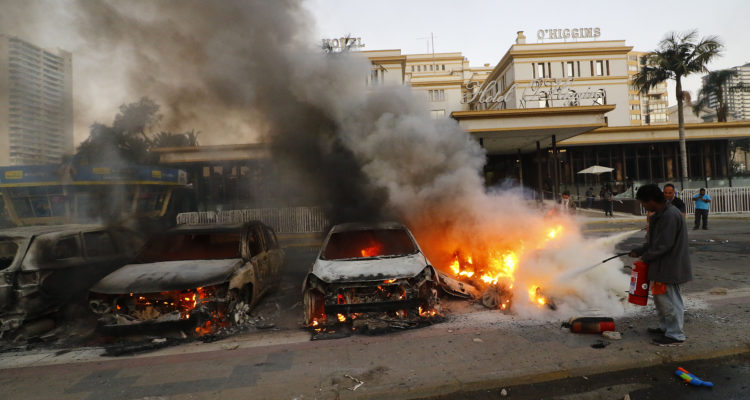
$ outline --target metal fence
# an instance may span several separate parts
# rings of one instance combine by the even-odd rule
[[[290,207],[286,208],[269,208],[196,212],[182,213],[177,215],[177,224],[227,224],[242,223],[253,220],[258,220],[273,228],[278,233],[309,233],[322,232],[328,227],[329,223],[322,209],[318,207]]]
[[[711,202],[709,206],[710,213],[735,213],[750,212],[750,187],[724,187],[720,188],[711,188],[706,193],[711,196]],[[695,214],[695,202],[691,200],[693,196],[699,193],[699,189],[685,189],[677,192],[677,196],[685,202],[687,214]],[[641,208],[641,214],[646,215],[645,210]]]

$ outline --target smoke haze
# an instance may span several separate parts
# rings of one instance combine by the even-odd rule
[[[1,0],[0,29],[43,46],[61,47],[73,52],[76,75],[76,111],[79,126],[110,118],[116,105],[148,95],[162,105],[161,129],[174,131],[201,130],[201,143],[208,144],[263,141],[270,144],[275,159],[300,184],[304,184],[315,202],[324,204],[331,222],[396,218],[408,223],[432,263],[444,270],[457,250],[489,253],[505,249],[524,249],[519,262],[517,299],[532,284],[552,283],[552,275],[606,258],[610,251],[583,240],[574,221],[561,217],[551,220],[529,205],[515,192],[486,193],[481,175],[485,157],[483,149],[451,119],[431,120],[425,98],[402,86],[365,87],[370,68],[368,60],[355,54],[323,54],[311,18],[299,0],[253,1],[226,0],[217,2],[190,0],[175,2],[130,1],[126,2],[78,0],[66,3]],[[544,290],[562,301],[569,312],[589,308],[593,303],[614,313],[623,310],[618,297],[611,294],[628,284],[622,273],[602,269]],[[564,224],[564,238],[537,250],[551,225]],[[530,316],[539,315],[539,308],[517,302],[519,314]]]

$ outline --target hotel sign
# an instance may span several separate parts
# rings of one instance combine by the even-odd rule
[[[362,42],[361,37],[354,38],[350,37],[341,37],[343,38],[326,39],[322,39],[322,45],[325,47],[329,47],[334,50],[355,49],[364,48],[365,46]]]
[[[580,106],[583,105],[602,105],[606,104],[606,92],[604,88],[594,89],[588,88],[584,90],[574,90],[572,84],[572,78],[567,79],[547,78],[540,78],[532,81],[528,87],[525,87],[520,99],[520,104],[522,108],[527,108],[527,104],[538,107]]]
[[[583,90],[575,90],[572,84],[572,78],[565,79],[547,78],[539,78],[530,82],[528,86],[514,85],[504,91],[511,94],[523,88],[519,96],[519,104],[521,108],[528,108],[565,107],[587,105],[606,105],[606,90],[602,88],[597,89],[587,88]],[[504,93],[496,80],[486,83],[483,87],[477,82],[470,82],[466,87],[467,91],[462,103],[482,104],[485,109],[507,109],[508,102],[513,103]]]
[[[592,28],[580,28],[548,29],[539,29],[537,32],[537,38],[540,40],[548,39],[552,40],[557,39],[564,39],[597,38],[601,36],[600,28],[596,27]]]

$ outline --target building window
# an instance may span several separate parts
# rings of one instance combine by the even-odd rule
[[[636,104],[631,104],[630,106],[630,110],[640,110],[640,105]]]
[[[443,109],[439,109],[441,110],[431,110],[431,117],[432,119],[436,119],[443,118],[445,115],[445,110]]]
[[[445,70],[445,66],[443,63],[442,68],[443,72]]]
[[[417,65],[417,71],[420,72],[421,72],[421,66]]]
[[[433,71],[433,67],[435,66],[431,65],[430,66],[430,71]]]
[[[639,114],[631,114],[630,117],[631,120],[641,120],[641,115]]]
[[[411,72],[414,72],[415,70],[415,68],[412,64],[411,68]]]
[[[636,72],[638,71],[638,67],[635,65],[628,65],[628,70],[631,71]]]
[[[534,67],[534,78],[545,78],[546,76],[545,71],[545,67],[544,63],[533,64],[532,62],[532,67]]]
[[[444,89],[441,89],[437,90],[429,90],[429,100],[433,102],[441,101],[445,101],[445,93]]]
[[[603,71],[603,61],[601,60],[596,60],[595,65],[594,75],[597,76],[603,76],[604,72]]]
[[[572,77],[575,75],[574,70],[574,63],[572,62],[568,62],[566,63],[565,76],[568,77]]]

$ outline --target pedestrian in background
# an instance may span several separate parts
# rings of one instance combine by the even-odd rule
[[[585,195],[587,200],[587,208],[590,209],[593,207],[594,195],[593,187],[591,187],[586,191]]]
[[[672,183],[666,183],[664,187],[663,191],[666,201],[670,203],[678,209],[685,218],[686,215],[686,205],[681,199],[676,196],[676,192],[675,187]]]
[[[648,275],[660,326],[646,329],[649,333],[659,335],[652,340],[654,344],[662,346],[673,346],[682,344],[686,338],[684,331],[684,306],[680,291],[680,285],[693,280],[688,250],[686,222],[677,208],[667,202],[662,191],[654,183],[639,187],[636,196],[644,209],[653,213],[649,220],[649,229],[645,244],[631,251],[630,257],[638,257],[648,265]]]
[[[613,217],[613,210],[614,194],[611,188],[612,187],[607,186],[607,187],[604,194],[604,206],[605,216],[608,216]]]
[[[711,197],[706,192],[706,188],[701,188],[698,194],[694,195],[692,199],[695,203],[695,221],[693,229],[695,230],[699,229],[699,226],[702,220],[702,227],[705,231],[707,229],[707,223],[709,208],[709,204],[711,201]]]

